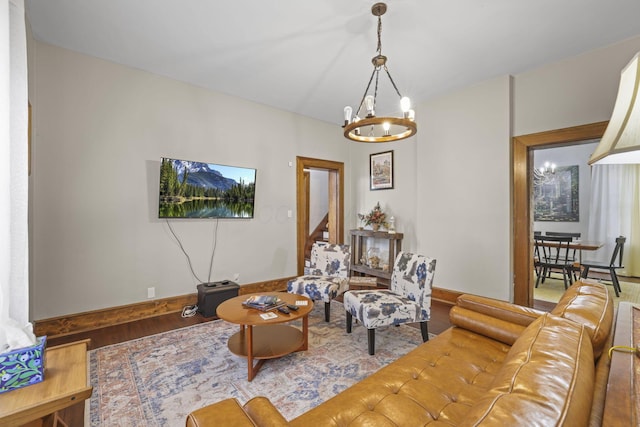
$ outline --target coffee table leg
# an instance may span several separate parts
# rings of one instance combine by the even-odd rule
[[[308,315],[304,315],[302,321],[303,343],[300,349],[300,350],[305,351],[308,349]]]
[[[253,367],[253,326],[248,324],[247,329],[247,333],[246,337],[247,343],[246,342],[247,349],[247,353],[248,375],[248,381],[251,381],[255,377],[255,373]]]
[[[248,381],[252,381],[255,377],[263,363],[264,363],[264,359],[259,359],[254,367],[253,352],[253,325],[247,325],[246,332],[247,330],[246,339],[247,356],[248,374]]]

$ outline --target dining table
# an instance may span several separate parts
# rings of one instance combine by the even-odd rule
[[[578,250],[578,261],[581,265],[582,261],[582,251],[596,251],[604,246],[604,242],[595,241],[591,241],[573,240],[568,245],[569,249]],[[558,248],[559,246],[566,247],[563,243],[552,241],[539,240],[537,244],[547,247],[553,247]]]

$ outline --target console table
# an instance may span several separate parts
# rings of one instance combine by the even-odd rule
[[[45,373],[43,382],[0,394],[0,424],[4,427],[22,426],[24,425],[33,426],[48,425],[46,426],[66,425],[58,415],[58,411],[84,401],[92,395],[92,387],[88,385],[87,370],[87,348],[90,340],[84,340],[45,349]]]
[[[383,231],[379,231],[355,229],[350,231],[351,237],[351,263],[350,270],[357,275],[364,275],[377,277],[381,279],[380,282],[388,284],[390,280],[394,262],[397,255],[401,250],[402,246],[403,233],[390,233]],[[361,262],[362,258],[365,254],[365,239],[383,239],[388,241],[388,258],[387,262],[388,268],[386,272],[381,268],[372,268]]]

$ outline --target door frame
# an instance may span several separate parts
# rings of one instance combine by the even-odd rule
[[[305,220],[307,216],[308,194],[305,177],[305,169],[313,169],[324,170],[328,172],[329,198],[329,243],[344,243],[344,163],[326,160],[296,156],[296,192],[297,224],[296,228],[297,236],[297,275],[304,275],[304,257],[306,240],[309,234],[308,225]]]
[[[513,209],[513,237],[514,283],[514,303],[525,306],[532,307],[534,303],[533,292],[533,223],[532,218],[533,164],[533,149],[540,148],[560,147],[566,145],[571,145],[579,141],[601,138],[608,124],[608,120],[584,125],[512,137]]]

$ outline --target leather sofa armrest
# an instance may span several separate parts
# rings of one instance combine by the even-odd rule
[[[258,426],[281,427],[289,426],[289,424],[274,405],[265,397],[260,396],[251,399],[244,404],[244,409],[255,423]]]
[[[508,345],[512,345],[528,325],[545,313],[537,310],[490,298],[473,295],[465,294],[457,298],[457,305],[450,310],[450,321],[454,325],[491,338],[499,341]]]
[[[468,294],[463,294],[457,298],[457,305],[472,311],[490,316],[491,317],[526,327],[535,320],[544,314],[545,312],[531,308],[518,305],[504,301],[491,298]]]
[[[220,425],[239,427],[251,427],[272,426],[277,427],[290,425],[286,420],[267,398],[261,397],[256,397],[249,401],[242,407],[236,399],[232,398],[223,400],[191,412],[187,417],[186,422],[186,427],[206,427]]]

